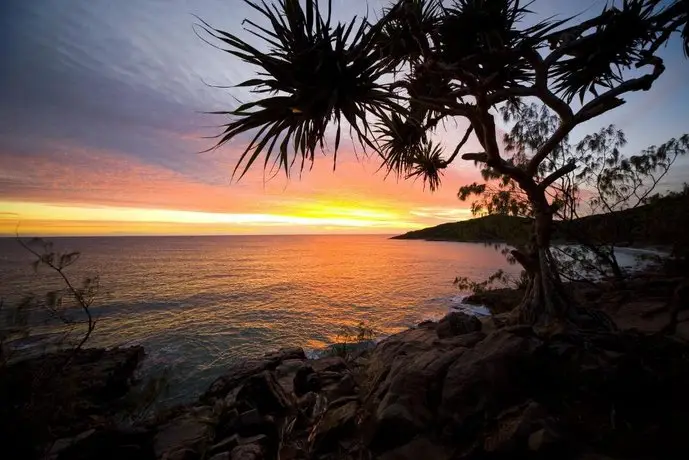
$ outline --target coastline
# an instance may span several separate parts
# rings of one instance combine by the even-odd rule
[[[602,286],[596,292],[583,290],[578,293],[587,303],[611,314],[622,330],[618,334],[588,335],[589,347],[579,347],[580,335],[541,336],[533,328],[505,326],[505,316],[489,298],[473,299],[492,304],[494,316],[479,318],[453,311],[439,321],[427,321],[381,340],[372,347],[351,350],[343,356],[308,358],[302,349],[284,349],[232,365],[193,402],[160,411],[147,418],[124,424],[116,413],[132,388],[134,371],[131,365],[118,374],[119,392],[94,392],[111,398],[87,418],[89,424],[61,425],[59,438],[44,443],[54,459],[121,458],[135,452],[139,459],[206,459],[343,458],[415,459],[420,458],[564,458],[583,459],[594,453],[627,459],[635,451],[670,458],[687,447],[683,436],[673,434],[689,428],[685,415],[689,405],[689,311],[682,312],[677,334],[669,338],[658,334],[667,318],[666,301],[681,279],[648,274],[634,278],[622,292]],[[117,368],[107,356],[131,356],[117,349],[106,351],[83,350],[99,358],[91,364],[101,371]],[[90,395],[91,370],[73,378]],[[519,302],[518,292],[504,290],[501,298]],[[610,403],[616,408],[618,420],[610,420]],[[620,432],[618,427],[632,418],[635,422]],[[143,350],[130,352],[140,364]],[[558,401],[579,401],[571,406],[562,406]]]

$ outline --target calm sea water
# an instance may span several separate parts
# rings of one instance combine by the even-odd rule
[[[396,332],[427,319],[437,319],[460,305],[462,297],[451,283],[457,275],[480,280],[500,268],[516,273],[520,269],[507,265],[501,253],[480,244],[392,240],[385,236],[229,236],[225,237],[160,237],[60,238],[53,240],[59,249],[80,251],[83,257],[69,269],[74,280],[93,273],[100,274],[101,287],[93,309],[98,321],[90,346],[143,345],[148,353],[142,372],[152,375],[169,368],[171,378],[169,399],[176,400],[199,393],[232,362],[240,358],[256,356],[283,346],[301,346],[308,350],[319,350],[335,342],[343,326],[353,326],[362,320],[374,327],[381,336]],[[12,239],[0,239],[0,296],[10,301],[27,292],[39,294],[56,285],[55,275],[46,272],[34,273],[30,266],[31,257]]]

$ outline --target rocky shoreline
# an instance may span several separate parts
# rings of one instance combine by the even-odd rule
[[[658,327],[667,313],[662,307],[680,279],[632,282],[623,292],[598,290],[598,294],[581,293],[590,303],[609,309],[622,329],[616,333],[573,333],[541,338],[529,327],[505,327],[499,314],[482,320],[455,311],[438,322],[428,321],[383,340],[372,349],[356,351],[345,358],[336,356],[308,360],[302,349],[285,349],[229,367],[194,403],[169,409],[141,422],[124,425],[112,417],[134,372],[132,366],[143,358],[141,349],[107,351],[96,360],[97,351],[86,350],[99,372],[70,373],[79,388],[80,410],[70,414],[83,422],[70,425],[67,418],[55,418],[62,425],[42,451],[47,458],[62,460],[91,459],[241,460],[282,459],[482,459],[515,458],[614,459],[689,458],[689,346],[683,334],[661,335]],[[681,312],[678,333],[689,325],[689,311]]]

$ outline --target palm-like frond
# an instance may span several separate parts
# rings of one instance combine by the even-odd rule
[[[332,26],[330,14],[323,18],[316,0],[306,0],[303,5],[299,0],[280,0],[271,5],[245,0],[247,4],[260,13],[268,23],[265,27],[247,20],[248,31],[262,39],[270,48],[268,52],[261,51],[235,35],[212,27],[205,23],[201,26],[213,38],[224,44],[223,50],[259,68],[258,77],[246,81],[236,86],[252,88],[253,93],[261,95],[260,99],[244,104],[233,110],[214,113],[230,116],[232,120],[224,125],[224,131],[218,136],[217,147],[244,133],[253,133],[253,137],[239,159],[234,174],[241,169],[240,178],[263,153],[265,168],[270,161],[284,169],[286,174],[297,159],[301,159],[302,170],[306,161],[313,161],[316,148],[324,146],[327,128],[332,122],[335,126],[335,160],[340,141],[341,121],[345,120],[363,145],[373,146],[365,113],[401,109],[394,101],[394,96],[377,82],[383,73],[375,47],[375,41],[381,25],[371,26],[364,20]]]
[[[429,185],[430,190],[434,191],[438,188],[443,169],[447,167],[447,163],[442,156],[442,148],[438,145],[427,139],[426,133],[427,129],[411,117],[406,119],[394,112],[393,114],[381,116],[381,120],[376,129],[378,136],[378,151],[383,160],[382,168],[386,169],[388,175],[392,173],[399,177],[410,178],[422,178],[425,184]]]
[[[443,151],[440,145],[435,144],[430,140],[418,148],[410,163],[409,162],[406,178],[421,178],[424,183],[424,188],[427,183],[432,192],[439,188],[441,181],[442,171],[448,166],[442,155]]]
[[[534,71],[525,59],[524,51],[530,47],[537,47],[546,34],[565,22],[544,20],[530,27],[519,29],[519,24],[531,11],[518,0],[455,0],[452,6],[444,10],[445,14],[439,27],[441,40],[440,56],[445,63],[456,66],[460,70],[485,82],[490,77],[490,89],[499,89],[529,82],[534,78]]]
[[[398,113],[394,112],[389,114],[381,114],[380,119],[375,128],[377,136],[378,151],[383,161],[381,168],[386,168],[388,173],[394,173],[399,176],[405,174],[416,152],[426,141],[426,131],[420,122],[410,117],[404,118]]]
[[[377,42],[379,47],[381,58],[389,68],[395,69],[401,64],[407,62],[416,62],[423,56],[429,55],[434,42],[437,38],[437,27],[442,6],[439,0],[400,0],[387,11],[387,20],[383,26]]]
[[[609,87],[624,80],[623,71],[630,68],[643,59],[643,47],[654,38],[656,33],[652,26],[653,6],[637,0],[625,0],[620,9],[610,9],[608,18],[590,34],[580,38],[570,46],[567,57],[556,63],[550,75],[555,80],[555,89],[564,96],[567,101],[572,101],[577,94],[582,102],[587,90],[596,95],[596,86]]]

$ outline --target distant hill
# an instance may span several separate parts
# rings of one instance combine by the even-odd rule
[[[605,214],[592,215],[567,223],[555,221],[554,240],[562,242],[574,242],[572,235],[583,234],[595,236],[596,240],[601,243],[614,241],[622,245],[671,245],[680,237],[685,238],[689,227],[689,194],[682,194],[660,198],[651,203],[634,209]],[[501,215],[492,215],[464,221],[449,223],[414,231],[393,237],[393,239],[419,239],[433,241],[481,242],[497,242],[524,241],[531,233],[531,219]]]

